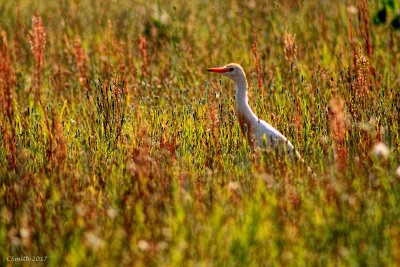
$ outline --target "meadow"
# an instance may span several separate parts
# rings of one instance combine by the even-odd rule
[[[244,1],[113,0],[107,1],[81,0],[44,1],[28,0],[0,0],[0,265],[99,266],[400,266],[400,30],[400,3],[392,0],[370,0],[326,1],[322,0]],[[205,71],[210,67],[219,67],[231,62],[240,63],[246,72],[249,84],[249,103],[257,115],[271,124],[291,140],[315,175],[296,162],[278,157],[270,151],[252,152],[240,129],[235,110],[235,89],[228,79]],[[42,262],[18,261],[18,257],[39,256]]]

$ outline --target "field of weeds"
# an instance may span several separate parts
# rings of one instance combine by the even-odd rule
[[[54,1],[0,0],[0,265],[99,266],[365,266],[400,266],[400,14],[400,2],[391,0],[377,1],[354,0],[344,1],[303,0],[265,1],[213,1],[115,0],[111,1],[71,0]],[[222,66],[230,62],[238,62],[246,70],[249,86],[249,102],[255,113],[281,131],[294,145],[315,174],[298,164],[267,151],[252,152],[240,129],[235,109],[235,90],[230,80],[206,71],[209,67]]]

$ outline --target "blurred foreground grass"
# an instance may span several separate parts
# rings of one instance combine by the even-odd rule
[[[248,1],[112,1],[70,0],[56,1],[0,0],[0,87],[1,91],[0,120],[0,264],[5,265],[9,256],[47,256],[46,265],[103,265],[261,266],[348,265],[400,265],[400,169],[395,170],[399,164],[400,86],[400,34],[389,20],[399,9],[398,2],[386,1],[395,11],[387,10],[388,20],[382,21],[382,1]],[[205,72],[205,68],[223,65],[230,62],[238,62],[245,68],[250,85],[250,104],[257,114],[285,134],[295,145],[317,175],[312,176],[296,164],[279,160],[268,152],[252,154],[240,132],[235,113],[234,90],[230,82]]]

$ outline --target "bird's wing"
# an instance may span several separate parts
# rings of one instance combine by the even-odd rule
[[[304,160],[288,139],[276,129],[265,121],[260,120],[258,123],[256,133],[256,138],[258,145],[262,147],[264,143],[264,135],[267,140],[267,146],[278,150],[279,154],[280,153],[284,152],[284,148],[286,150],[287,156],[291,158],[295,158],[307,166],[309,172],[313,172],[310,167],[306,164]]]
[[[294,151],[294,147],[287,138],[276,129],[272,126],[266,122],[260,119],[256,126],[257,130],[255,131],[256,133],[256,139],[258,143],[262,146],[264,137],[265,136],[267,142],[267,146],[269,147],[276,148],[282,150],[286,147],[286,152],[292,152]]]

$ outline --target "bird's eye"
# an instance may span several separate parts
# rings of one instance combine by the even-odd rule
[[[229,70],[231,73],[234,69],[235,68],[230,68]]]

